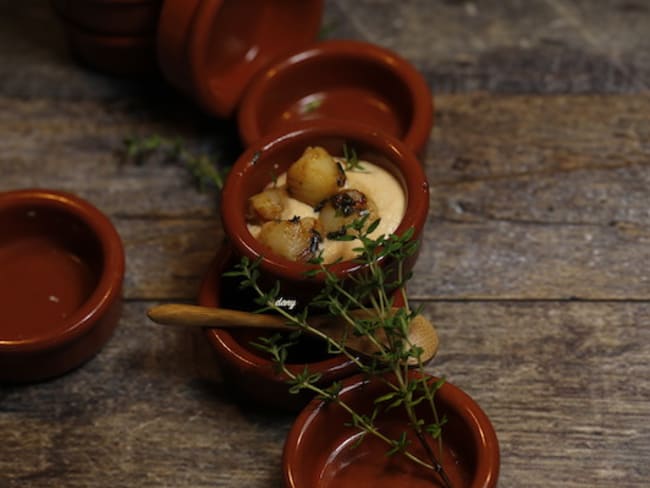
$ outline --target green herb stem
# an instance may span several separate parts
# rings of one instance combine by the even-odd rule
[[[323,289],[302,313],[294,314],[275,304],[280,291],[279,283],[268,292],[261,289],[257,282],[259,274],[255,264],[243,259],[238,271],[230,275],[242,277],[242,284],[253,288],[258,297],[257,303],[265,310],[273,310],[296,327],[297,331],[303,330],[320,337],[328,343],[328,350],[342,353],[364,373],[377,379],[387,386],[389,392],[375,399],[372,415],[360,415],[340,398],[337,391],[331,391],[316,384],[321,375],[310,373],[307,368],[301,373],[292,372],[285,364],[287,343],[281,344],[272,339],[260,339],[261,343],[255,345],[271,354],[280,370],[288,377],[291,392],[306,389],[329,401],[335,401],[351,415],[353,424],[363,433],[359,440],[369,433],[389,445],[388,455],[399,451],[412,461],[433,471],[447,488],[453,486],[429,441],[428,436],[438,441],[440,456],[443,451],[440,430],[445,420],[440,418],[435,405],[434,396],[441,383],[430,383],[426,374],[412,377],[408,359],[414,358],[419,372],[425,372],[420,350],[408,339],[409,325],[415,315],[409,306],[404,287],[406,280],[404,262],[418,247],[412,240],[413,233],[408,231],[400,236],[392,235],[371,239],[368,234],[376,225],[366,226],[364,218],[351,224],[350,229],[356,232],[360,243],[358,261],[365,269],[344,281],[339,278],[320,260],[318,268],[308,276],[323,275]],[[308,315],[313,307],[328,310],[330,314],[343,320],[350,326],[350,333],[364,337],[376,347],[376,351],[367,362],[345,348],[346,336],[337,341],[308,323]],[[383,434],[373,422],[378,413],[398,406],[405,409],[409,424],[426,454],[426,460],[409,451],[407,438],[392,439]],[[416,407],[423,402],[432,410],[433,423],[427,425],[417,416]],[[393,295],[395,286],[400,287],[404,304],[403,308],[395,313]],[[354,315],[353,310],[368,315],[368,319]],[[396,280],[388,282],[387,273]],[[379,333],[384,335],[386,339],[380,339]]]
[[[360,415],[348,404],[337,396],[332,397],[330,393],[312,383],[306,382],[301,385],[304,389],[306,389],[327,400],[333,401],[347,412],[353,419],[353,423],[359,427],[364,432],[373,435],[390,446],[394,446],[395,441],[384,434],[372,423],[367,420],[364,416]],[[436,464],[429,463],[407,450],[399,450],[403,455],[413,462],[430,470],[440,473],[442,467]],[[294,380],[298,377],[294,374],[284,365],[281,371],[290,379]],[[450,482],[446,481],[447,486],[451,486]]]
[[[205,191],[209,186],[221,191],[229,168],[218,168],[213,157],[203,154],[196,155],[189,151],[184,141],[179,138],[168,138],[158,135],[144,137],[128,137],[123,140],[125,156],[139,164],[141,164],[156,153],[160,154],[165,161],[179,164],[187,169],[200,191]]]

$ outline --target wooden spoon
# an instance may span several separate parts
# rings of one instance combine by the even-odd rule
[[[253,313],[227,309],[181,304],[164,304],[150,308],[147,313],[150,319],[159,324],[195,327],[244,328],[270,329],[277,330],[296,330],[298,326],[289,324],[286,319],[280,316]],[[341,319],[336,319],[330,316],[315,316],[309,318],[309,324],[324,334],[338,342],[344,342],[345,348],[366,355],[371,355],[377,350],[375,345],[365,336],[359,336],[349,333],[349,324]],[[421,347],[423,351],[421,357],[422,362],[426,363],[434,357],[437,351],[439,342],[436,330],[432,324],[420,314],[411,320],[408,337],[411,344]],[[360,317],[368,317],[368,313],[361,311],[352,311],[351,314]],[[382,332],[376,335],[380,343],[387,339]]]

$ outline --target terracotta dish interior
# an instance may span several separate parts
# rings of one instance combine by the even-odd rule
[[[278,279],[285,287],[293,292],[309,295],[311,287],[320,287],[322,275],[307,280],[304,273],[314,266],[292,261],[274,254],[260,244],[248,230],[246,216],[249,198],[260,191],[298,159],[307,146],[321,145],[333,155],[341,156],[344,144],[355,149],[359,158],[381,166],[391,173],[402,184],[406,198],[406,213],[394,233],[401,234],[412,227],[415,231],[414,240],[419,238],[426,219],[429,202],[428,185],[421,166],[413,153],[399,141],[363,125],[347,122],[315,121],[314,123],[286,133],[269,135],[247,149],[234,165],[224,185],[221,210],[225,233],[233,244],[236,253],[254,260],[261,258],[260,271],[274,283]],[[361,265],[352,261],[346,261],[331,265],[332,271],[342,277],[359,270]],[[412,266],[414,261],[407,265]]]
[[[193,97],[207,112],[220,117],[231,117],[250,79],[274,58],[293,49],[303,47],[314,40],[319,30],[324,0],[284,0],[280,2],[261,0],[167,0],[163,5],[158,32],[158,58],[163,73],[170,82],[187,95]]]
[[[397,54],[376,45],[353,41],[329,41],[316,44],[308,49],[296,53],[270,66],[252,82],[243,99],[238,116],[240,134],[245,144],[249,145],[264,135],[306,120],[322,119],[349,120],[365,123],[378,130],[402,140],[406,146],[418,153],[424,151],[433,122],[433,97],[425,81],[415,68]]]
[[[260,405],[291,411],[298,411],[311,399],[310,395],[289,393],[285,375],[276,374],[273,361],[251,344],[262,336],[269,336],[269,331],[258,331],[247,329],[215,329],[206,329],[206,337],[215,350],[218,361],[226,380],[249,399]],[[232,278],[222,277],[224,272],[233,268],[238,261],[230,246],[226,245],[220,249],[207,272],[202,283],[198,300],[199,304],[206,306],[233,308],[251,311],[259,308],[253,301],[254,296],[250,292],[240,289],[239,282]],[[294,348],[289,359],[289,368],[295,373],[303,371],[306,365],[313,372],[321,373],[322,377],[319,383],[325,385],[348,376],[357,371],[353,362],[340,355],[328,355],[323,344],[314,340],[305,339]]]
[[[0,380],[13,381],[37,380],[60,374],[80,364],[98,351],[117,324],[121,299],[120,295],[124,269],[124,256],[120,238],[106,217],[88,203],[70,194],[41,190],[23,190],[0,194],[0,276],[0,309],[2,313],[0,324]]]
[[[372,436],[367,436],[357,448],[353,446],[360,432],[349,424],[350,415],[336,404],[313,400],[298,416],[287,438],[284,449],[283,464],[285,484],[288,488],[354,488],[361,486],[400,488],[428,488],[441,485],[430,471],[414,464],[402,456],[386,457],[387,445]],[[439,415],[445,415],[448,421],[443,427],[442,463],[455,488],[491,488],[496,486],[499,469],[499,448],[495,432],[489,420],[477,403],[454,385],[447,383],[436,393],[436,404]],[[345,380],[341,398],[358,412],[371,414],[373,399],[386,392],[386,387],[378,381],[368,383],[361,375]],[[384,433],[397,439],[407,426],[406,414],[399,408],[380,414],[376,421]],[[418,415],[431,417],[423,407]],[[432,442],[432,446],[439,456],[438,443]],[[413,446],[424,452],[413,437]]]

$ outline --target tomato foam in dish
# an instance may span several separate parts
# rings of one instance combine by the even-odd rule
[[[273,251],[296,261],[305,261],[320,255],[325,263],[352,259],[359,253],[353,250],[361,245],[358,239],[349,241],[337,240],[337,236],[348,232],[345,227],[358,219],[367,218],[367,226],[379,218],[379,225],[368,237],[374,238],[394,232],[405,214],[406,200],[402,187],[392,174],[380,167],[367,161],[356,161],[351,165],[346,158],[332,157],[321,147],[308,147],[302,157],[286,172],[281,174],[260,193],[252,198],[248,227],[250,233]],[[252,202],[257,198],[263,199],[265,203]]]

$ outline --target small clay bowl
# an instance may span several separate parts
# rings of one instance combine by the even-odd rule
[[[51,4],[55,12],[62,18],[88,31],[104,35],[132,36],[149,35],[155,35],[159,16],[163,1],[159,0],[51,0]]]
[[[413,240],[419,240],[425,223],[429,204],[429,187],[421,165],[413,152],[400,141],[365,125],[341,121],[337,122],[321,120],[285,133],[270,134],[249,147],[234,164],[225,182],[222,193],[221,214],[225,233],[237,255],[246,257],[253,262],[259,260],[259,269],[264,286],[274,285],[277,280],[281,286],[281,297],[296,300],[300,306],[307,304],[322,288],[324,281],[323,273],[306,278],[307,271],[315,269],[315,265],[290,260],[272,252],[258,241],[248,230],[246,216],[250,197],[258,193],[276,177],[286,171],[291,164],[297,160],[308,146],[322,146],[333,156],[342,156],[342,148],[346,146],[355,149],[359,158],[375,164],[390,172],[401,185],[405,196],[405,214],[394,233],[400,235],[413,228]],[[367,265],[350,260],[329,265],[329,270],[342,280],[365,269]],[[407,273],[415,263],[417,255],[413,255],[404,265]],[[382,259],[382,265],[388,264]]]
[[[67,19],[61,18],[67,40],[70,50],[80,63],[92,69],[111,75],[131,77],[137,77],[155,75],[158,71],[155,50],[155,35],[112,35],[98,34],[80,27]]]
[[[212,328],[205,330],[206,337],[213,348],[224,379],[240,394],[257,405],[287,411],[300,411],[313,397],[305,392],[295,394],[290,393],[286,375],[277,372],[272,360],[251,344],[261,337],[267,337],[271,334],[266,330]],[[252,311],[259,307],[252,302],[254,297],[250,291],[240,289],[238,281],[233,278],[223,277],[224,272],[232,269],[239,261],[229,245],[225,245],[218,252],[203,279],[198,299],[199,304],[204,306],[233,308]],[[307,366],[311,372],[322,374],[318,384],[323,387],[359,371],[353,362],[342,355],[327,355],[324,345],[316,341],[302,340],[292,352],[288,367],[294,373],[302,373]]]
[[[286,439],[283,454],[283,471],[286,488],[354,488],[361,486],[400,488],[426,488],[443,486],[428,469],[416,465],[401,455],[386,456],[389,446],[370,435],[354,446],[359,437],[359,430],[350,425],[351,416],[336,403],[313,399],[297,417]],[[498,441],[493,426],[478,404],[464,392],[450,383],[446,383],[436,392],[435,401],[438,414],[448,419],[442,427],[442,457],[435,441],[432,446],[452,482],[453,488],[494,488],[497,484],[500,460]],[[360,375],[344,380],[340,398],[360,414],[371,414],[374,399],[388,391],[384,383],[375,378],[370,381]],[[409,431],[408,420],[401,406],[379,414],[375,422],[386,435],[398,440],[402,432]],[[433,417],[425,403],[420,403],[418,415],[430,423]],[[424,451],[414,436],[409,438],[415,451],[422,455]]]
[[[0,322],[0,382],[36,381],[60,375],[80,365],[95,355],[109,338],[118,323],[121,311],[121,289],[124,273],[124,252],[120,237],[107,217],[87,202],[71,194],[51,190],[31,189],[0,193],[0,308],[2,315]]]
[[[352,120],[364,123],[399,139],[408,147],[420,155],[424,154],[433,122],[433,99],[430,89],[421,74],[403,58],[388,49],[365,42],[351,41],[326,41],[295,53],[269,66],[252,81],[242,100],[238,115],[240,136],[245,145],[250,145],[267,133],[276,131],[301,121],[317,119]]]
[[[278,56],[304,46],[313,41],[319,31],[324,0],[284,0],[280,2],[263,0],[237,1],[209,0],[165,0],[159,22],[157,38],[158,58],[162,73],[177,89],[194,99],[206,112],[219,117],[231,117],[250,79],[272,60]]]

